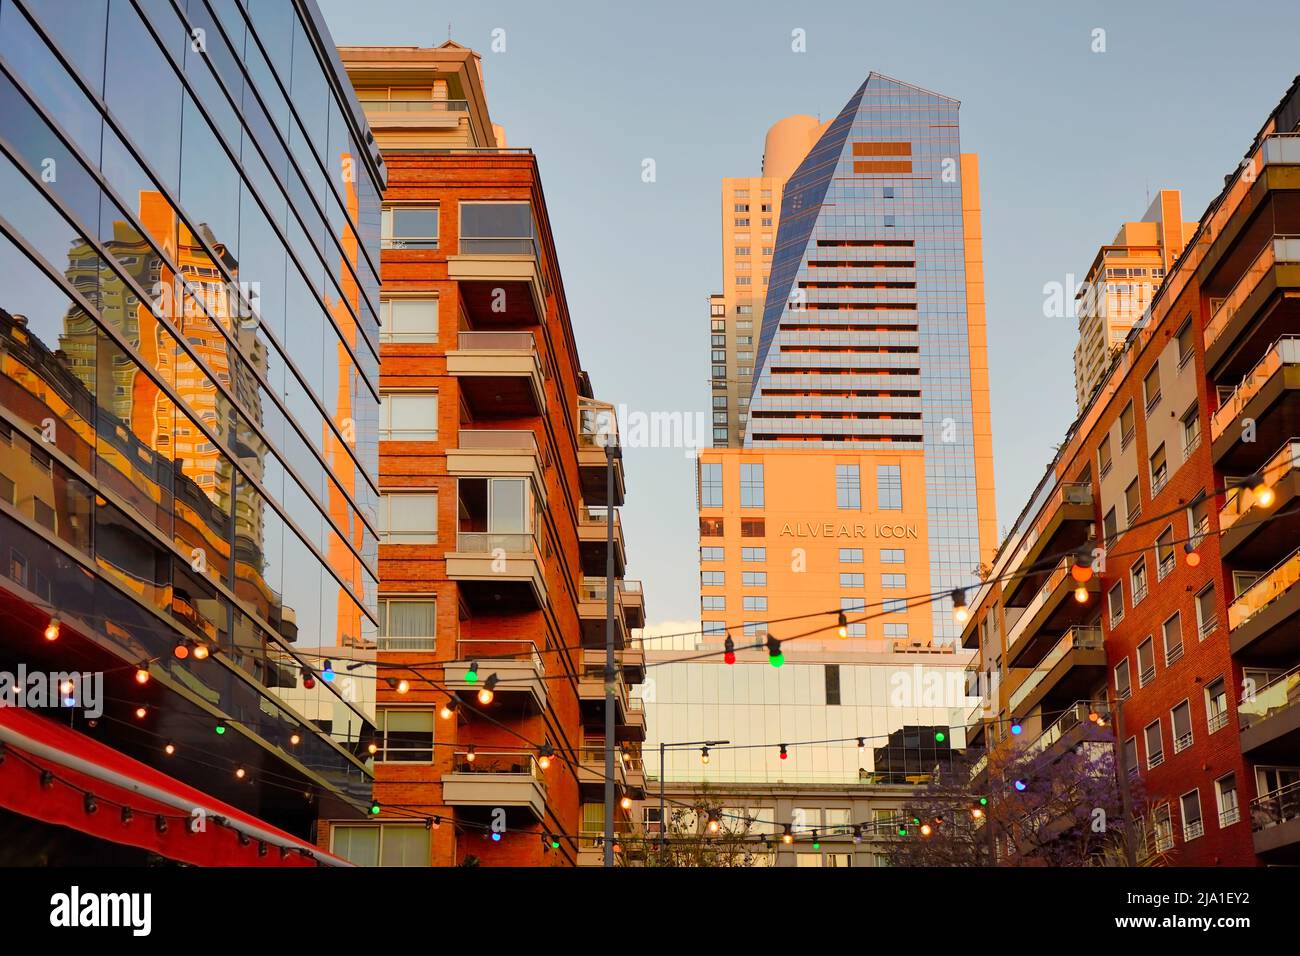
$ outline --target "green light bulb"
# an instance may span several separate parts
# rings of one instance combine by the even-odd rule
[[[941,731],[935,733],[935,740],[938,742],[942,742],[946,740],[946,735]]]
[[[784,664],[785,660],[783,652],[769,656],[769,661],[772,666],[776,668],[780,668]]]
[[[477,671],[471,667],[465,673],[464,678],[467,683],[472,684],[476,683],[478,679]]]

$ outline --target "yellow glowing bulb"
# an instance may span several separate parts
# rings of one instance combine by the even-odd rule
[[[54,641],[58,639],[60,635],[60,623],[56,620],[51,619],[44,631],[44,636],[47,641]]]
[[[932,832],[932,827],[928,824],[923,824],[920,828],[920,833],[924,836],[929,836]]]
[[[373,754],[377,753],[378,748],[376,743],[372,742],[367,746],[368,753]]]
[[[969,618],[969,612],[968,608],[964,606],[954,608],[954,620],[959,624],[963,624],[967,622]]]
[[[141,706],[136,709],[135,714],[137,718],[142,719],[146,716],[147,712],[146,708],[143,706]]]
[[[143,685],[149,682],[150,676],[149,672],[146,668],[142,667],[135,672],[135,679],[138,684]]]
[[[549,756],[542,756],[538,758],[538,764],[542,770],[547,770],[549,767],[551,762]]]
[[[630,810],[633,804],[633,802],[630,797],[624,796],[620,802],[622,809],[626,810]]]
[[[1253,487],[1252,491],[1255,501],[1260,507],[1267,508],[1273,504],[1276,496],[1274,490],[1270,487],[1262,483]]]
[[[398,683],[396,690],[397,694],[406,694],[410,688],[409,682],[405,679],[401,679]]]
[[[301,739],[300,735],[296,732],[290,735],[290,741],[291,745],[297,745],[300,743]]]
[[[478,701],[484,705],[490,704],[494,698],[494,692],[485,687],[478,692]]]
[[[210,652],[208,646],[202,643],[196,643],[193,649],[193,655],[196,660],[203,660],[209,657]]]
[[[1087,603],[1089,599],[1089,592],[1085,586],[1081,585],[1074,590],[1074,597],[1077,602],[1081,604]]]
[[[246,775],[246,770],[241,766],[235,770],[235,776],[239,779],[243,779]]]

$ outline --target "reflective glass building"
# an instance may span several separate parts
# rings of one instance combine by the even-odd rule
[[[972,571],[991,555],[995,540],[977,166],[976,156],[961,153],[957,100],[872,72],[832,122],[786,184],[758,348],[745,448],[830,448],[856,453],[871,452],[880,466],[924,475],[915,489],[902,488],[903,502],[924,498],[930,586],[936,593],[973,583]],[[956,636],[948,606],[934,607],[933,640],[950,644]],[[924,460],[923,473],[906,462],[918,455]]]
[[[316,817],[368,813],[375,641],[379,202],[384,176],[368,130],[313,0],[0,0],[0,605],[8,621],[0,638],[0,667],[58,667],[105,673],[104,716],[92,722],[72,707],[73,728],[310,841]],[[51,619],[61,629],[57,641],[39,640]],[[201,747],[203,761],[179,759]]]

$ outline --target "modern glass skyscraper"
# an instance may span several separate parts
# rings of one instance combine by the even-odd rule
[[[375,643],[380,159],[312,0],[103,0],[72,5],[58,0],[0,0],[0,582],[0,669],[45,667],[104,673],[106,703],[100,720],[52,704],[62,723],[198,789],[310,840],[316,815],[358,815],[369,812]],[[168,758],[203,750],[203,761]]]
[[[837,449],[874,453],[865,470],[875,477],[885,468],[909,474],[905,459],[921,455],[923,486],[897,489],[904,500],[924,496],[930,583],[936,593],[973,583],[973,573],[994,547],[993,491],[976,157],[961,154],[957,100],[872,72],[847,103],[786,184],[761,333],[744,447]],[[949,642],[956,636],[949,608],[935,605],[933,639]]]

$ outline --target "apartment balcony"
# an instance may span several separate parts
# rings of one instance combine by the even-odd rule
[[[476,698],[488,677],[495,674],[499,681],[494,690],[493,709],[509,715],[535,714],[545,712],[548,698],[548,685],[544,658],[531,640],[489,639],[463,639],[456,642],[456,659],[445,665],[443,684],[447,690],[476,706]],[[477,680],[472,684],[464,678],[473,663],[477,663]]]
[[[593,506],[617,507],[623,504],[625,493],[623,466],[619,444],[617,419],[613,406],[587,398],[580,398],[578,409],[578,459],[583,500]],[[613,478],[613,501],[609,497],[607,475],[609,464],[607,450],[612,446],[614,453],[612,458]]]
[[[1046,555],[1080,550],[1088,541],[1092,526],[1096,519],[1091,485],[1087,483],[1061,483],[1042,506],[1008,567],[1010,573],[1022,572],[1032,567]],[[1004,588],[1004,600],[1013,603],[1020,589],[1033,581],[1035,574],[1025,574],[1011,580]]]
[[[466,313],[471,323],[477,327],[539,325],[545,321],[547,288],[535,238],[463,238],[459,240],[457,254],[447,256],[448,278],[457,282]]]
[[[621,601],[626,624],[629,629],[639,629],[645,626],[644,596],[641,580],[620,580]]]
[[[478,751],[471,763],[466,750],[454,753],[454,770],[441,776],[443,800],[454,808],[506,808],[509,817],[512,810],[523,822],[542,821],[545,816],[547,789],[543,772],[532,753],[508,751]]]
[[[1030,670],[1012,692],[1009,701],[1009,709],[1012,715],[1023,715],[1040,706],[1052,711],[1062,703],[1077,700],[1082,695],[1088,693],[1105,675],[1107,664],[1101,628],[1097,626],[1079,626],[1067,631],[1034,669]]]
[[[640,684],[646,681],[646,657],[644,649],[639,642],[630,642],[617,656],[618,662],[623,671],[625,681],[631,684]]]
[[[1044,579],[1040,574],[1041,584],[1023,608],[1006,607],[1005,612],[1020,611],[1018,617],[1007,627],[1007,667],[1034,667],[1056,646],[1059,639],[1068,629],[1076,627],[1095,615],[1100,597],[1100,577],[1095,574],[1082,586],[1069,573],[1074,561],[1073,555],[1066,555]],[[1087,593],[1087,602],[1076,601],[1075,590],[1081,587]]]
[[[1300,326],[1300,236],[1274,236],[1264,247],[1228,294],[1215,308],[1205,329],[1206,365],[1213,380],[1238,380],[1254,363],[1254,359],[1281,335]]]
[[[1245,175],[1247,163],[1230,179],[1224,198],[1206,223],[1208,235],[1214,237],[1197,267],[1197,275],[1202,285],[1208,285],[1217,274],[1233,277],[1245,273],[1257,247],[1247,249],[1243,237],[1264,223],[1291,221],[1291,204],[1296,191],[1300,190],[1300,136],[1292,132],[1267,136],[1249,159],[1250,175]]]
[[[459,583],[461,594],[473,610],[484,612],[511,612],[523,610],[539,610],[548,604],[548,595],[543,562],[535,537],[529,533],[460,532],[457,536],[456,551],[445,554],[447,577]]]
[[[579,512],[578,535],[584,574],[594,577],[605,575],[606,567],[607,537],[608,532],[607,521],[611,509],[595,508],[584,505]],[[625,571],[626,555],[623,531],[618,511],[614,509],[614,575],[621,578]]]
[[[597,798],[603,793],[606,778],[605,769],[605,748],[602,742],[584,742],[579,749],[579,759],[575,768],[579,785],[590,797]],[[619,747],[615,747],[614,756],[614,777],[617,793],[628,793],[629,786],[625,764]]]
[[[1250,814],[1255,852],[1269,865],[1300,865],[1300,783],[1296,783],[1260,796],[1251,803]]]
[[[644,799],[646,794],[646,777],[643,760],[640,756],[627,756],[626,752],[622,759],[628,787],[635,799]]]
[[[1258,469],[1266,462],[1264,457],[1294,435],[1300,435],[1300,335],[1280,337],[1225,399],[1211,418],[1212,456],[1220,472],[1249,473]],[[1245,419],[1254,420],[1253,441],[1243,441]]]
[[[1112,734],[1090,718],[1095,714],[1103,717],[1107,712],[1104,704],[1086,700],[1078,700],[1064,708],[1060,715],[1033,740],[1023,751],[1023,758],[1031,760],[1041,754],[1060,756],[1066,754],[1085,742],[1113,746]]]
[[[533,492],[544,499],[546,490],[542,460],[535,434],[529,430],[460,428],[456,447],[447,449],[447,472],[458,477],[491,478],[531,478]]]
[[[1289,661],[1300,657],[1300,549],[1299,547],[1235,598],[1228,608],[1229,642],[1232,653],[1248,662],[1267,663],[1280,660]]]
[[[588,725],[603,727],[606,692],[604,673],[604,651],[586,650],[584,654],[582,671],[579,676],[578,695]],[[617,740],[644,742],[646,735],[646,721],[643,702],[638,698],[631,697],[622,670],[616,670],[615,685],[615,731]]]
[[[458,333],[457,348],[446,353],[447,373],[459,380],[461,394],[475,419],[532,417],[543,414],[546,402],[544,376],[532,333],[524,331],[467,331]]]
[[[578,586],[578,613],[580,621],[583,646],[589,648],[604,648],[607,616],[606,579],[602,577],[584,577]],[[623,604],[625,593],[617,579],[614,594],[614,641],[616,649],[621,650],[628,646],[628,617]]]
[[[1238,702],[1241,750],[1255,763],[1277,763],[1285,766],[1300,763],[1300,705],[1300,664],[1261,687],[1255,688],[1253,696]]]
[[[367,121],[375,134],[398,132],[416,132],[423,133],[433,130],[456,130],[462,122],[468,122],[469,106],[467,100],[425,98],[421,99],[378,100],[362,100],[361,105]]]
[[[1253,491],[1247,487],[1232,488],[1228,493],[1226,502],[1219,513],[1221,552],[1225,560],[1230,559],[1235,566],[1256,567],[1270,566],[1295,546],[1297,521],[1269,520],[1271,515],[1289,512],[1295,508],[1300,492],[1300,438],[1291,438],[1259,469],[1262,477],[1273,493],[1275,500],[1266,507],[1257,506]]]

